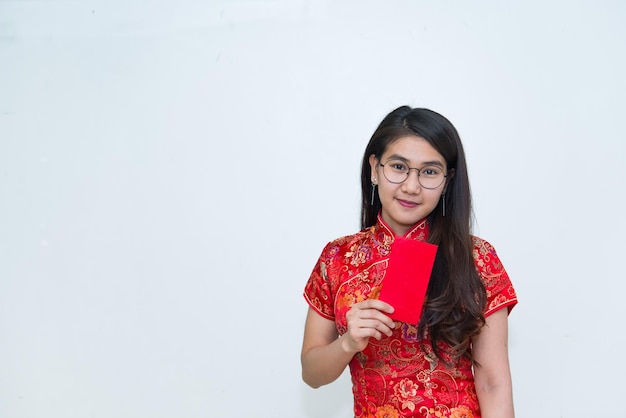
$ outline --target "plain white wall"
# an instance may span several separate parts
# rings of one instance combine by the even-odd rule
[[[558,417],[625,416],[621,403],[624,393],[624,283],[623,262],[625,226],[622,201],[625,140],[621,124],[626,107],[625,4],[618,1],[430,2],[413,0],[155,1],[38,1],[0,0],[0,418],[349,417],[352,404],[348,377],[316,391],[301,383],[299,355],[306,306],[301,291],[325,242],[358,229],[360,157],[369,137],[384,114],[402,104],[433,108],[450,118],[460,131],[468,156],[476,208],[477,233],[495,245],[518,290],[520,303],[510,317],[510,351],[518,417]]]

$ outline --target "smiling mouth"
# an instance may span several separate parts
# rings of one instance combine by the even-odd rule
[[[400,199],[396,199],[400,205],[401,205],[408,208],[412,208],[418,206],[418,203],[404,200]]]

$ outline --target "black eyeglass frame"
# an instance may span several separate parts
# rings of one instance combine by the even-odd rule
[[[379,163],[379,164],[383,169],[383,175],[388,182],[395,184],[401,184],[405,182],[408,178],[411,170],[416,170],[418,177],[418,182],[420,185],[422,187],[429,190],[433,190],[436,189],[446,182],[447,175],[447,171],[443,176],[441,183],[434,187],[428,187],[423,185],[421,181],[421,175],[420,171],[423,169],[410,167],[409,168],[407,164],[407,171],[405,179],[399,182],[393,181],[389,179],[385,173],[384,167],[391,161],[396,161],[392,159],[393,160],[388,160],[385,164]]]

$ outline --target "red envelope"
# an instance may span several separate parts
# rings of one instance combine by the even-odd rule
[[[392,245],[387,269],[383,280],[379,298],[394,307],[394,313],[389,316],[395,320],[417,325],[420,318],[437,250],[437,245],[400,237],[396,237]]]

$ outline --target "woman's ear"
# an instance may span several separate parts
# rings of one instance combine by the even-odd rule
[[[445,195],[448,186],[450,182],[454,176],[455,172],[455,169],[453,168],[448,171],[443,192]]]
[[[371,154],[369,158],[369,162],[371,170],[371,182],[374,184],[378,184],[378,180],[377,169],[379,165],[379,161],[374,154]]]

